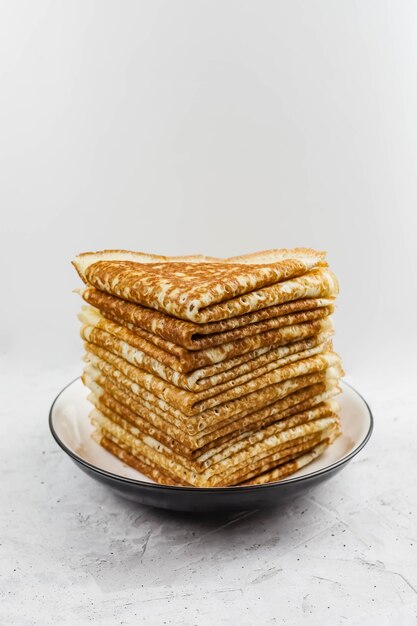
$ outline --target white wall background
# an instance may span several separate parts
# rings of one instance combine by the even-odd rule
[[[337,319],[337,345],[349,374],[372,372],[400,376],[403,357],[415,347],[417,188],[417,2],[366,0],[207,1],[195,0],[75,1],[11,0],[0,5],[0,136],[1,278],[0,347],[32,367],[77,361],[81,351],[75,314],[80,302],[70,291],[80,284],[69,263],[77,252],[112,247],[176,254],[198,252],[227,256],[259,249],[300,245],[326,249],[342,288]]]

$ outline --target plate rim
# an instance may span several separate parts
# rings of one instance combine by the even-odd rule
[[[202,487],[159,484],[155,482],[149,482],[122,476],[96,466],[80,457],[63,442],[56,432],[53,423],[53,414],[55,405],[63,393],[72,385],[82,377],[78,376],[60,390],[54,399],[49,410],[48,422],[50,431],[54,439],[61,449],[74,461],[92,472],[97,473],[105,477],[128,485],[165,491],[177,491],[191,493],[238,493],[264,490],[273,487],[282,488],[318,477],[334,471],[347,463],[359,453],[369,441],[374,429],[374,419],[370,406],[361,393],[352,385],[344,380],[339,381],[350,388],[363,402],[367,410],[369,418],[369,427],[363,439],[355,449],[337,461],[323,468],[302,476],[286,478],[278,481],[263,484],[242,486],[235,485],[220,487]]]

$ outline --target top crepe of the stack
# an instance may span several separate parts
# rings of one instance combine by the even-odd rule
[[[325,295],[334,296],[338,292],[337,280],[327,267],[325,253],[305,248],[294,248],[268,251],[224,259],[200,256],[184,257],[164,257],[137,252],[117,251],[106,251],[81,254],[72,262],[86,284],[103,292],[186,321],[203,324],[232,318],[294,300]],[[320,286],[326,284],[325,294],[320,292]]]

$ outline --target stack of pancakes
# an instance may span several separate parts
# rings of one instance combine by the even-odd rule
[[[82,323],[81,333],[86,349],[83,380],[90,391],[89,398],[94,407],[90,417],[96,429],[93,436],[103,447],[129,465],[160,483],[209,487],[264,483],[284,478],[318,457],[340,432],[338,409],[334,396],[340,392],[338,381],[343,373],[339,357],[332,350],[333,325],[331,318],[338,289],[337,280],[327,266],[324,253],[299,248],[290,250],[275,250],[225,259],[206,257],[163,257],[123,251],[109,251],[81,254],[73,262],[85,285],[81,295],[86,303],[79,316]]]

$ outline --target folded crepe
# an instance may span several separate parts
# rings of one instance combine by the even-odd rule
[[[172,359],[166,358],[165,354],[157,354],[158,350],[153,351],[155,355],[151,356],[127,342],[130,340],[140,346],[141,342],[135,342],[135,338],[123,329],[103,319],[91,320],[82,312],[79,317],[83,321],[89,320],[91,324],[84,324],[80,330],[81,337],[87,342],[94,344],[126,360],[131,364],[157,376],[183,389],[194,392],[200,392],[204,391],[209,395],[215,395],[231,387],[260,376],[285,365],[331,349],[330,332],[324,332],[309,339],[274,348],[265,353],[262,353],[243,363],[230,363],[226,360],[221,363],[230,367],[226,370],[214,367],[201,368],[192,372],[184,374],[171,367]]]
[[[324,280],[319,289],[329,297],[313,297],[295,300],[217,322],[202,324],[185,321],[145,307],[125,301],[91,287],[78,291],[84,300],[101,313],[104,317],[126,326],[146,340],[155,343],[165,349],[174,353],[178,345],[189,350],[202,350],[273,329],[319,318],[325,306],[333,311],[334,292]],[[307,312],[308,316],[295,318],[293,314]],[[315,316],[317,310],[321,312]]]
[[[165,412],[132,393],[128,388],[117,384],[116,380],[104,375],[101,371],[90,365],[85,370],[83,376],[83,382],[92,391],[92,396],[110,411],[134,422],[145,428],[145,424],[152,428],[162,431],[171,439],[181,443],[188,449],[192,451],[212,447],[218,440],[239,434],[248,430],[265,427],[274,422],[291,416],[297,413],[308,411],[329,401],[341,392],[337,379],[327,379],[295,391],[280,399],[260,409],[242,411],[237,415],[224,419],[212,420],[205,426],[198,429],[195,425],[190,429],[190,423],[169,415]]]
[[[178,318],[198,323],[219,321],[293,300],[309,297],[319,297],[337,293],[338,288],[336,279],[327,267],[325,253],[303,248],[297,248],[292,250],[275,250],[222,260],[206,261],[185,259],[154,262],[140,253],[132,253],[123,260],[123,255],[108,251],[78,255],[73,263],[85,283],[107,293]]]
[[[283,463],[271,470],[267,470],[265,465],[266,471],[257,475],[249,480],[240,483],[242,486],[264,484],[277,481],[287,477],[309,464],[321,455],[332,442],[337,434],[336,433],[326,441],[323,441],[306,452],[299,455],[292,455],[285,458]]]
[[[291,411],[283,411],[267,420],[248,421],[247,423],[237,420],[229,425],[225,435],[225,428],[219,428],[211,434],[211,439],[201,446],[204,440],[200,437],[200,447],[196,448],[194,442],[190,443],[186,433],[173,426],[162,418],[156,419],[154,415],[148,415],[139,408],[136,413],[113,397],[97,385],[89,381],[89,385],[93,390],[87,399],[105,416],[121,426],[125,423],[156,439],[166,446],[188,458],[202,462],[209,458],[232,443],[236,443],[250,439],[253,442],[263,437],[262,433],[271,432],[280,432],[292,427],[323,417],[333,417],[337,415],[338,405],[334,400],[315,401],[318,403],[307,409],[302,410],[303,405],[293,406]]]
[[[225,421],[240,418],[275,403],[299,390],[321,383],[328,384],[337,384],[343,372],[339,363],[325,369],[319,370],[309,374],[300,375],[277,384],[271,385],[207,409],[193,413],[193,409],[185,411],[172,405],[162,397],[156,395],[135,382],[122,372],[123,365],[119,370],[107,360],[107,361],[88,349],[84,359],[88,362],[87,373],[94,378],[98,371],[111,382],[130,394],[143,406],[152,412],[162,416],[173,424],[188,431],[192,435],[214,428]]]
[[[305,444],[309,444],[309,448],[324,440],[331,438],[339,428],[339,418],[335,416],[317,419],[282,431],[262,433],[257,441],[253,442],[249,440],[237,443],[232,443],[218,453],[210,456],[201,463],[196,460],[190,460],[169,448],[154,438],[143,433],[122,420],[122,427],[106,417],[96,408],[92,413],[92,421],[103,435],[132,454],[143,457],[161,468],[167,475],[195,486],[220,486],[241,482],[248,479],[254,474],[263,472],[277,465],[278,460],[296,452],[294,448],[301,445],[301,452],[306,449]]]
[[[314,442],[309,442],[287,449],[281,458],[272,463],[274,469],[268,469],[271,463],[266,462],[253,472],[251,479],[238,483],[243,486],[250,485],[263,484],[283,479],[310,463],[325,451],[337,434],[336,432],[333,436],[315,445]],[[149,459],[138,454],[129,454],[128,446],[120,447],[114,439],[110,439],[97,430],[93,436],[100,445],[123,462],[161,484],[175,486],[188,486],[185,481],[168,475],[158,466],[153,463]]]
[[[85,346],[88,359],[92,360],[94,355],[122,374],[129,379],[132,385],[136,385],[138,394],[149,392],[156,398],[162,399],[175,408],[190,416],[200,414],[207,410],[217,406],[232,401],[236,404],[249,394],[254,407],[263,394],[284,382],[312,374],[323,372],[330,368],[341,368],[340,357],[335,353],[330,351],[312,356],[278,368],[263,375],[240,384],[220,386],[220,392],[217,388],[193,392],[180,388],[140,368],[130,364],[127,360],[92,343],[86,343]]]
[[[111,334],[144,353],[178,372],[187,373],[214,365],[219,366],[212,369],[210,375],[221,372],[260,354],[254,352],[264,348],[269,348],[286,345],[293,342],[311,338],[321,333],[331,333],[333,329],[332,319],[323,310],[321,318],[275,329],[226,343],[220,346],[195,351],[191,351],[178,346],[173,350],[166,340],[160,339],[158,345],[153,341],[149,341],[129,328],[102,317],[91,309],[87,310],[84,309],[79,316],[84,325],[93,327]],[[244,357],[238,361],[231,361],[237,357]]]

